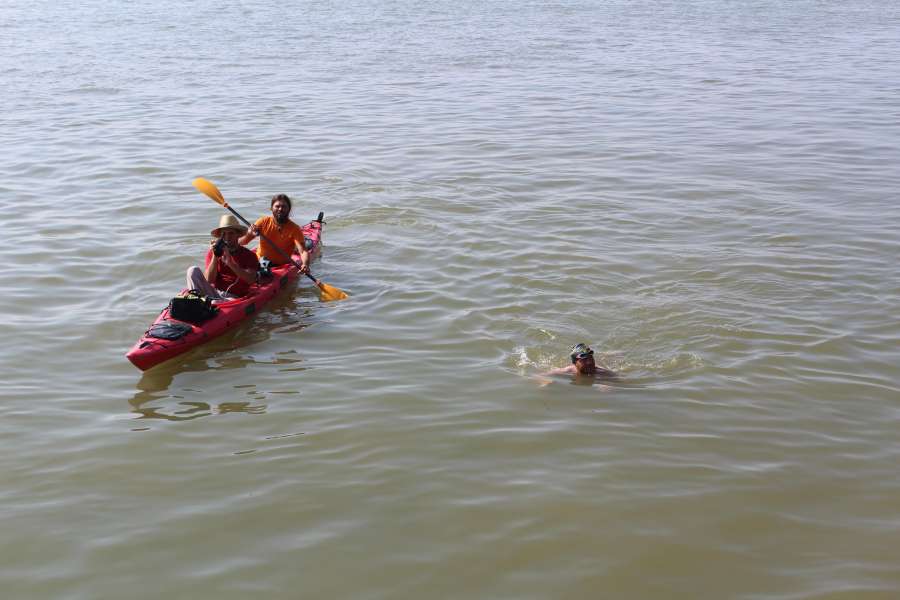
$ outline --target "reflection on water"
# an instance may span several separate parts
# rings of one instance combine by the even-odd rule
[[[251,406],[249,402],[224,402],[220,404],[209,404],[205,402],[179,402],[177,406],[185,406],[189,408],[176,411],[171,414],[166,414],[160,411],[165,409],[154,406],[145,407],[132,402],[134,408],[132,412],[140,415],[137,419],[164,419],[168,421],[190,421],[199,417],[207,417],[214,414],[223,415],[227,413],[246,413],[252,415],[264,415],[269,405]],[[148,398],[142,402],[148,402],[156,398]],[[146,431],[145,428],[139,431]]]
[[[136,406],[134,412],[140,414],[140,418],[163,419],[171,421],[183,421],[192,420],[196,418],[213,414],[213,408],[208,404],[204,402],[180,402],[178,406],[187,406],[187,409],[176,411],[171,414],[167,414],[161,413],[159,408],[155,407],[150,407],[144,408],[140,406]]]
[[[253,405],[249,402],[240,402],[230,401],[217,403],[213,399],[192,401],[183,400],[184,396],[176,395],[166,395],[159,393],[167,391],[173,380],[174,374],[164,378],[149,379],[145,376],[139,385],[144,384],[148,386],[127,401],[133,408],[132,412],[139,419],[163,419],[171,421],[185,421],[215,414],[244,413],[256,415],[265,414],[268,405]],[[167,398],[182,400],[173,407],[160,406],[144,406],[151,402],[164,402]],[[160,389],[154,386],[158,384],[165,384]],[[250,392],[255,395],[261,393],[254,390]]]
[[[280,364],[291,365],[307,361],[303,359],[292,359],[275,356],[271,361],[257,361],[251,357],[241,356],[240,357],[216,359],[215,365],[211,365],[205,360],[194,360],[186,363],[180,362],[168,367],[163,366],[144,373],[136,387],[140,390],[127,402],[134,408],[132,412],[141,415],[135,418],[151,418],[178,421],[190,420],[203,416],[231,413],[264,414],[267,405],[251,406],[249,402],[225,402],[216,404],[209,401],[179,402],[178,406],[189,406],[189,409],[164,413],[160,407],[143,407],[147,403],[153,401],[161,401],[167,398],[180,399],[184,396],[163,394],[171,387],[176,376],[187,372],[220,371],[245,367],[251,364]],[[245,393],[254,395],[256,400],[265,399],[265,393],[282,394],[299,392],[284,391],[264,392],[253,389],[255,385],[236,385],[234,389],[251,388]],[[307,370],[311,367],[296,367],[282,370],[291,371]],[[187,393],[202,393],[185,388]]]

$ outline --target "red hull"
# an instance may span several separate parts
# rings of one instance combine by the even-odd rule
[[[260,309],[266,302],[296,279],[299,275],[299,270],[291,264],[272,268],[273,278],[260,286],[253,286],[248,295],[232,302],[216,304],[220,310],[217,316],[199,325],[190,323],[194,331],[179,340],[165,340],[148,337],[146,331],[126,355],[135,366],[144,371],[202,345],[233,328]],[[302,228],[306,238],[310,260],[317,255],[320,246],[322,222],[314,221]],[[175,320],[169,318],[169,310],[167,306],[150,327],[164,320]],[[293,258],[299,263],[301,258],[295,254]]]

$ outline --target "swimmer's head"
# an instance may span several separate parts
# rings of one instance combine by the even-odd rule
[[[583,343],[579,343],[572,347],[570,355],[572,363],[575,364],[579,359],[583,359],[589,356],[593,356],[594,351],[588,347]]]

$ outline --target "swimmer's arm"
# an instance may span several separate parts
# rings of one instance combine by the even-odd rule
[[[545,387],[553,383],[553,379],[549,379],[550,376],[562,374],[575,374],[574,366],[553,369],[545,373],[539,375],[537,380],[540,387]]]
[[[617,372],[607,369],[600,367],[598,367],[594,377],[600,377],[606,382],[619,383],[623,383],[626,381],[621,378]]]
[[[543,377],[560,374],[575,374],[575,365],[571,365],[566,367],[553,369],[548,372],[540,374]]]

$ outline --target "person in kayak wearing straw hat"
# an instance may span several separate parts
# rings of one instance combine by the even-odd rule
[[[245,296],[257,279],[258,259],[253,252],[239,244],[239,238],[247,232],[248,228],[243,225],[232,215],[223,215],[220,220],[219,226],[210,233],[217,240],[210,240],[204,270],[194,266],[187,270],[187,288],[196,290],[211,298],[214,303],[226,302]],[[223,243],[217,248],[220,239]]]
[[[301,227],[289,219],[292,208],[291,198],[284,194],[278,194],[272,198],[270,205],[272,216],[263,217],[256,221],[245,235],[238,242],[243,245],[249,244],[257,236],[261,234],[273,242],[280,249],[289,256],[293,254],[295,250],[300,255],[301,274],[309,274],[309,256]],[[265,239],[261,237],[257,255],[260,259],[265,258],[275,265],[281,265],[290,262]]]

